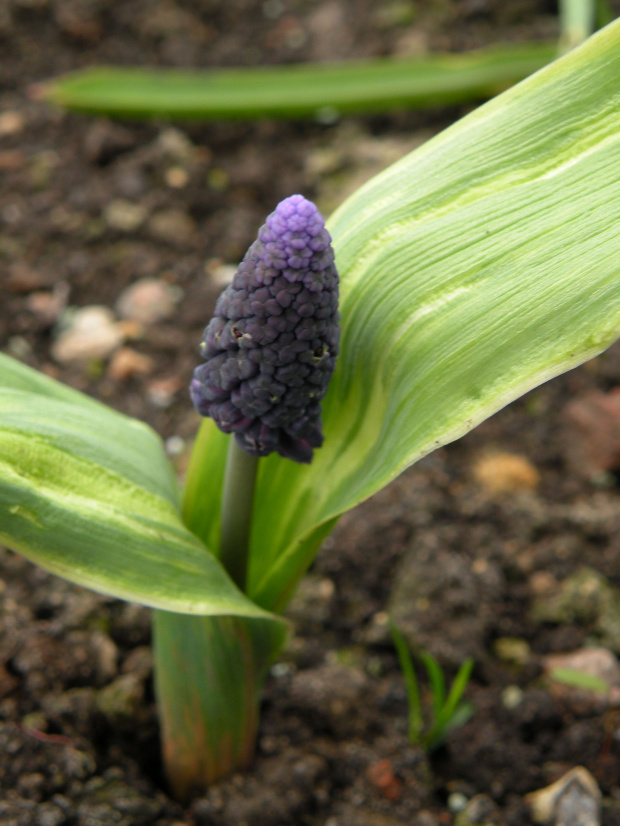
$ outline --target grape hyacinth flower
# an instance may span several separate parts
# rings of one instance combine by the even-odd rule
[[[276,451],[283,457],[306,463],[312,461],[313,449],[322,445],[320,404],[334,369],[339,344],[338,279],[330,236],[314,203],[297,194],[282,201],[259,230],[257,240],[250,246],[231,283],[218,298],[213,318],[205,329],[201,349],[205,363],[196,368],[190,390],[194,406],[201,415],[211,417],[222,431],[234,434],[239,445],[251,455],[266,456]]]

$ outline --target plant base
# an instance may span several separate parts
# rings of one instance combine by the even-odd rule
[[[247,768],[253,757],[258,726],[260,699],[269,666],[282,647],[285,637],[281,625],[267,621],[234,617],[199,617],[154,610],[153,619],[156,692],[158,700],[164,765],[172,792],[178,799],[187,800],[203,792],[211,784],[231,772]]]

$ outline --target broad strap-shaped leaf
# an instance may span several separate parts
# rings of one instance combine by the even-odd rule
[[[597,34],[579,48],[479,109],[369,182],[344,203],[328,223],[342,280],[342,351],[324,406],[324,445],[308,468],[274,456],[265,460],[259,476],[248,594],[264,607],[282,609],[328,526],[337,516],[379,490],[420,457],[461,435],[527,390],[601,352],[620,334],[620,240],[618,210],[620,199],[620,25],[618,21]],[[200,454],[220,459],[223,437],[205,422]],[[188,482],[193,490],[208,482],[215,470],[208,459],[199,466],[198,456]]]
[[[208,548],[184,526],[180,516],[176,481],[158,436],[149,428],[0,354],[0,541],[50,571],[99,592],[175,612],[211,615],[268,616],[241,594]]]

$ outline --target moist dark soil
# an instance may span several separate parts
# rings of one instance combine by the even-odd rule
[[[570,822],[620,824],[620,608],[619,411],[620,346],[602,356],[528,394],[458,442],[436,451],[371,500],[344,516],[324,546],[288,612],[296,633],[267,682],[256,759],[251,771],[216,784],[204,797],[182,807],[169,797],[162,774],[153,691],[148,609],[93,594],[47,574],[7,550],[0,558],[0,823],[12,826],[174,826],[285,826],[526,825],[534,818],[530,795],[581,765],[594,781],[578,787],[571,805],[574,817],[602,801],[600,818]],[[72,69],[97,63],[196,66],[252,65],[467,49],[494,43],[556,37],[556,4],[546,0],[476,0],[387,3],[381,0],[116,0],[6,0],[0,4],[0,284],[0,345],[5,352],[155,427],[182,475],[198,422],[186,393],[201,333],[223,283],[276,203],[296,191],[316,200],[326,214],[359,183],[466,113],[465,107],[332,121],[185,124],[115,122],[62,113],[28,97],[30,85]],[[392,614],[415,653],[431,652],[451,679],[467,656],[476,662],[466,694],[473,715],[431,752],[408,742],[406,688],[385,621]],[[123,350],[82,361],[68,359],[57,347],[77,308],[104,305],[119,319],[118,299],[130,285],[147,277],[168,288],[154,319],[122,321]],[[554,666],[576,664],[575,651],[611,686],[608,692],[572,688],[549,677]],[[420,669],[424,714],[430,715],[429,685]]]

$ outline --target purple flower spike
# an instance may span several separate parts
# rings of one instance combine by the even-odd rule
[[[206,362],[196,368],[190,389],[193,404],[201,415],[211,417],[222,431],[234,434],[239,445],[251,455],[266,456],[276,451],[282,456],[303,463],[311,462],[314,448],[320,447],[323,441],[321,429],[321,402],[334,369],[339,343],[338,282],[330,236],[315,205],[300,195],[293,195],[280,203],[259,231],[257,240],[250,246],[231,283],[218,298],[214,317],[205,329],[200,352]]]

